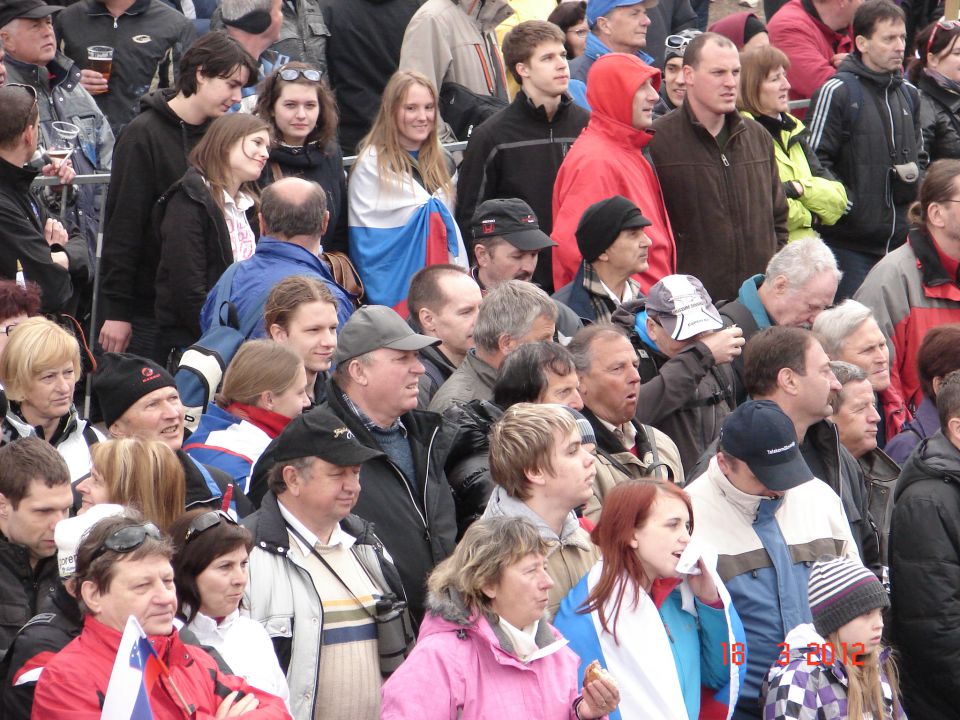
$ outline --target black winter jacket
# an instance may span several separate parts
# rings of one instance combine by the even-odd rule
[[[38,612],[38,608],[46,597],[50,596],[59,582],[58,568],[56,556],[40,559],[35,568],[31,568],[29,553],[26,547],[10,541],[0,532],[0,660],[5,655],[19,629]]]
[[[24,167],[20,169],[0,158],[0,277],[12,280],[17,278],[17,262],[21,265],[25,279],[37,283],[41,290],[41,311],[45,313],[72,312],[77,293],[87,280],[90,268],[90,260],[86,240],[71,227],[66,228],[70,234],[66,245],[50,247],[44,237],[44,226],[49,216],[43,204],[31,194],[30,185],[39,173]],[[69,260],[69,271],[52,262],[51,251],[65,251]]]
[[[271,148],[269,160],[258,183],[263,188],[283,177],[294,176],[317,182],[325,191],[327,198],[327,208],[330,214],[327,230],[321,239],[324,252],[348,252],[348,219],[347,192],[342,153],[336,142],[331,142],[324,151],[316,142],[300,147],[281,145]]]
[[[400,417],[407,431],[418,477],[409,479],[417,489],[415,494],[400,471],[386,455],[366,462],[361,469],[361,490],[354,512],[366,520],[375,524],[377,533],[394,559],[408,597],[412,617],[419,624],[424,612],[426,578],[433,567],[452,553],[457,533],[456,513],[453,495],[444,470],[454,432],[439,414],[426,411],[413,410]],[[341,418],[363,445],[382,450],[357,415],[344,404],[341,390],[331,378],[327,386],[327,398],[325,407]]]
[[[471,237],[470,222],[476,207],[485,200],[499,198],[521,198],[528,203],[536,216],[542,231],[549,235],[552,230],[552,207],[553,185],[562,162],[573,143],[588,123],[590,114],[565,95],[553,118],[549,120],[542,106],[535,107],[521,89],[511,104],[488,119],[475,129],[469,140],[459,172],[457,187],[457,220],[465,238]],[[540,252],[533,280],[550,294],[554,291],[550,248]]]
[[[0,720],[30,720],[36,682],[26,682],[13,686],[13,679],[26,663],[42,653],[57,653],[79,635],[82,628],[82,619],[77,600],[68,594],[61,583],[57,582],[55,590],[50,597],[49,612],[39,613],[26,623],[17,635],[2,665],[0,692]]]
[[[388,80],[398,68],[403,35],[410,19],[424,0],[325,0],[324,7],[324,19],[330,34],[325,50],[331,86],[334,90],[340,114],[339,131],[340,144],[344,155],[355,155],[360,142],[370,129],[381,103],[381,96]]]
[[[957,678],[957,669],[960,665],[960,546],[960,452],[940,431],[922,441],[904,465],[896,488],[890,543],[893,639],[899,653],[904,706],[911,720],[939,720],[956,717],[960,702],[960,683]]]
[[[191,166],[182,178],[166,191],[157,204],[154,217],[161,245],[160,263],[157,269],[155,314],[160,330],[160,348],[188,347],[202,335],[199,318],[208,293],[233,260],[231,241],[224,214],[218,207],[201,173]]]
[[[154,205],[164,192],[184,175],[187,169],[187,156],[206,131],[209,123],[196,126],[185,123],[166,104],[176,93],[172,90],[158,90],[141,98],[141,112],[124,130],[114,149],[112,175],[107,198],[102,255],[102,276],[101,285],[104,319],[130,321],[134,315],[153,317],[157,268],[160,260],[159,235],[153,221]]]
[[[171,87],[173,78],[161,73],[161,65],[177,70],[182,53],[192,44],[195,37],[194,24],[180,13],[159,0],[137,0],[116,19],[99,0],[81,0],[54,16],[58,38],[66,55],[79,61],[86,60],[88,47],[99,45],[113,47],[114,53],[108,92],[92,96],[110,123],[115,135],[138,114],[140,99],[158,78],[161,87]]]
[[[920,179],[910,185],[894,179],[893,165],[916,162],[922,174],[928,162],[921,131],[919,93],[897,73],[876,73],[868,69],[857,55],[852,54],[841,63],[837,72],[848,72],[856,76],[862,89],[862,100],[854,128],[850,84],[837,77],[831,78],[813,94],[807,124],[809,144],[825,168],[843,184],[853,208],[835,224],[819,228],[824,240],[835,247],[880,256],[904,243],[908,227],[907,210],[920,187]]]
[[[456,429],[456,435],[451,447],[446,466],[446,474],[453,492],[457,515],[458,540],[472,523],[483,515],[494,486],[490,473],[489,462],[489,433],[491,425],[503,414],[501,409],[492,403],[480,400],[473,400],[465,404],[455,403],[445,410],[443,415]]]
[[[639,372],[641,377],[635,418],[639,422],[651,425],[668,435],[677,445],[684,468],[692,468],[710,443],[718,436],[723,419],[737,406],[734,397],[734,375],[730,364],[717,365],[710,350],[702,343],[696,342],[671,359],[643,341],[634,329],[635,315],[645,309],[645,298],[625,303],[613,313],[613,321],[627,332],[640,360]]]
[[[924,145],[931,161],[947,158],[960,158],[960,118],[957,114],[960,110],[960,94],[954,93],[938,85],[936,81],[928,76],[921,74],[917,82],[921,98],[920,118]]]

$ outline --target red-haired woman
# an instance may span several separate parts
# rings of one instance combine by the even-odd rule
[[[693,525],[692,506],[688,496],[673,484],[650,480],[622,482],[607,495],[601,517],[591,536],[603,557],[563,601],[554,624],[569,641],[569,647],[581,657],[580,672],[595,659],[618,680],[621,690],[620,709],[609,718],[656,720],[707,717],[728,718],[734,708],[740,685],[739,667],[745,659],[744,631],[714,566],[716,557],[697,556],[691,547],[682,561],[688,574],[680,575],[681,557],[690,544]],[[706,694],[701,715],[701,684],[717,692]]]

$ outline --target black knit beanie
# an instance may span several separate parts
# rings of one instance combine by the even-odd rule
[[[97,372],[93,376],[93,390],[97,395],[107,429],[142,397],[158,389],[166,387],[177,387],[174,379],[168,371],[156,363],[148,359],[127,353],[105,353],[98,362]]]

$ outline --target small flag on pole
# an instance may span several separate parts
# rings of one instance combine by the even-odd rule
[[[130,615],[124,630],[108,685],[100,720],[152,720],[154,716],[151,709],[149,698],[152,689],[163,669],[162,663],[150,643],[141,626],[134,617]]]

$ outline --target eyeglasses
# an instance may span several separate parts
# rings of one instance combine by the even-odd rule
[[[682,57],[686,48],[692,40],[700,33],[696,33],[695,35],[685,34],[673,34],[666,37],[665,44],[666,49],[675,51],[677,53]]]
[[[938,30],[942,29],[948,32],[952,31],[956,29],[960,29],[960,21],[954,20],[945,20],[942,18],[937,22],[932,31],[926,47],[926,55],[930,54]]]
[[[91,562],[99,558],[109,550],[118,553],[128,553],[140,547],[148,537],[158,540],[163,539],[160,530],[152,523],[148,522],[142,524],[123,527],[106,538],[101,546],[91,556]]]
[[[290,82],[297,80],[301,76],[307,80],[313,82],[320,82],[322,75],[321,71],[313,69],[305,69],[284,67],[279,70],[279,76],[282,80]]]
[[[233,525],[238,525],[237,521],[225,511],[221,510],[213,510],[198,516],[192,521],[184,537],[184,544],[188,544],[191,540],[207,530],[218,525],[223,521]]]

